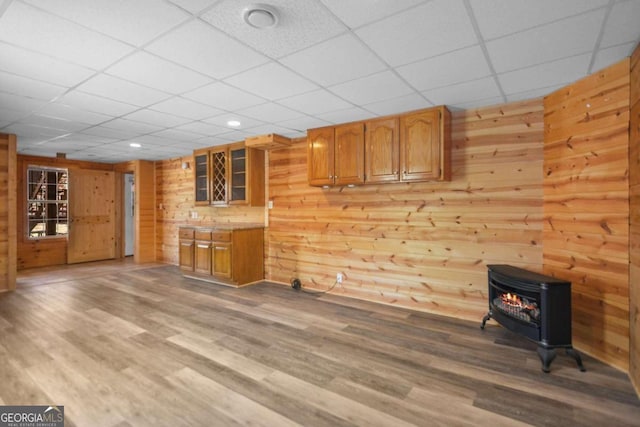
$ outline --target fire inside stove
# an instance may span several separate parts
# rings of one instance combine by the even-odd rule
[[[540,322],[540,311],[537,302],[529,300],[514,293],[507,293],[509,292],[498,295],[493,302],[495,307],[510,316],[526,322]]]

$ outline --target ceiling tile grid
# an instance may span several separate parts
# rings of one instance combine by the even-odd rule
[[[640,41],[640,2],[636,0],[368,0],[264,0],[277,14],[277,25],[262,30],[246,24],[242,14],[255,2],[247,0],[5,0],[0,9],[0,132],[17,134],[19,153],[49,155],[66,151],[70,158],[114,162],[138,158],[156,160],[189,154],[193,149],[227,143],[262,133],[278,133],[291,137],[303,137],[307,129],[446,104],[452,109],[467,109],[542,96],[628,56]],[[230,119],[241,122],[235,129],[227,125]],[[143,146],[135,150],[129,144],[135,141]]]

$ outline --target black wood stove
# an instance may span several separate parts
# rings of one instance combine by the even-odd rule
[[[492,318],[508,329],[522,335],[538,344],[537,352],[542,362],[542,371],[550,372],[550,365],[556,356],[556,349],[564,348],[567,354],[574,357],[580,370],[585,371],[580,355],[572,346],[571,309],[571,282],[564,281],[551,277],[508,265],[488,265],[488,274],[489,312],[484,316],[481,327],[483,330],[487,321]]]

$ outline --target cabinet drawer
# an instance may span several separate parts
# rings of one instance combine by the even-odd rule
[[[211,231],[207,230],[196,230],[195,233],[195,239],[198,240],[203,240],[210,241],[211,239]]]
[[[231,241],[231,232],[227,231],[217,231],[210,233],[212,234],[211,239],[212,237],[212,241],[220,242],[221,241],[223,242],[227,242]]]
[[[182,239],[193,239],[194,237],[194,229],[188,228],[180,228],[179,231],[179,238]]]

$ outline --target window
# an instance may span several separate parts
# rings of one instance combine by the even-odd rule
[[[32,239],[37,239],[45,237],[62,237],[68,235],[68,171],[64,169],[43,168],[30,166],[27,171],[27,219],[28,225],[27,229],[28,237]]]

